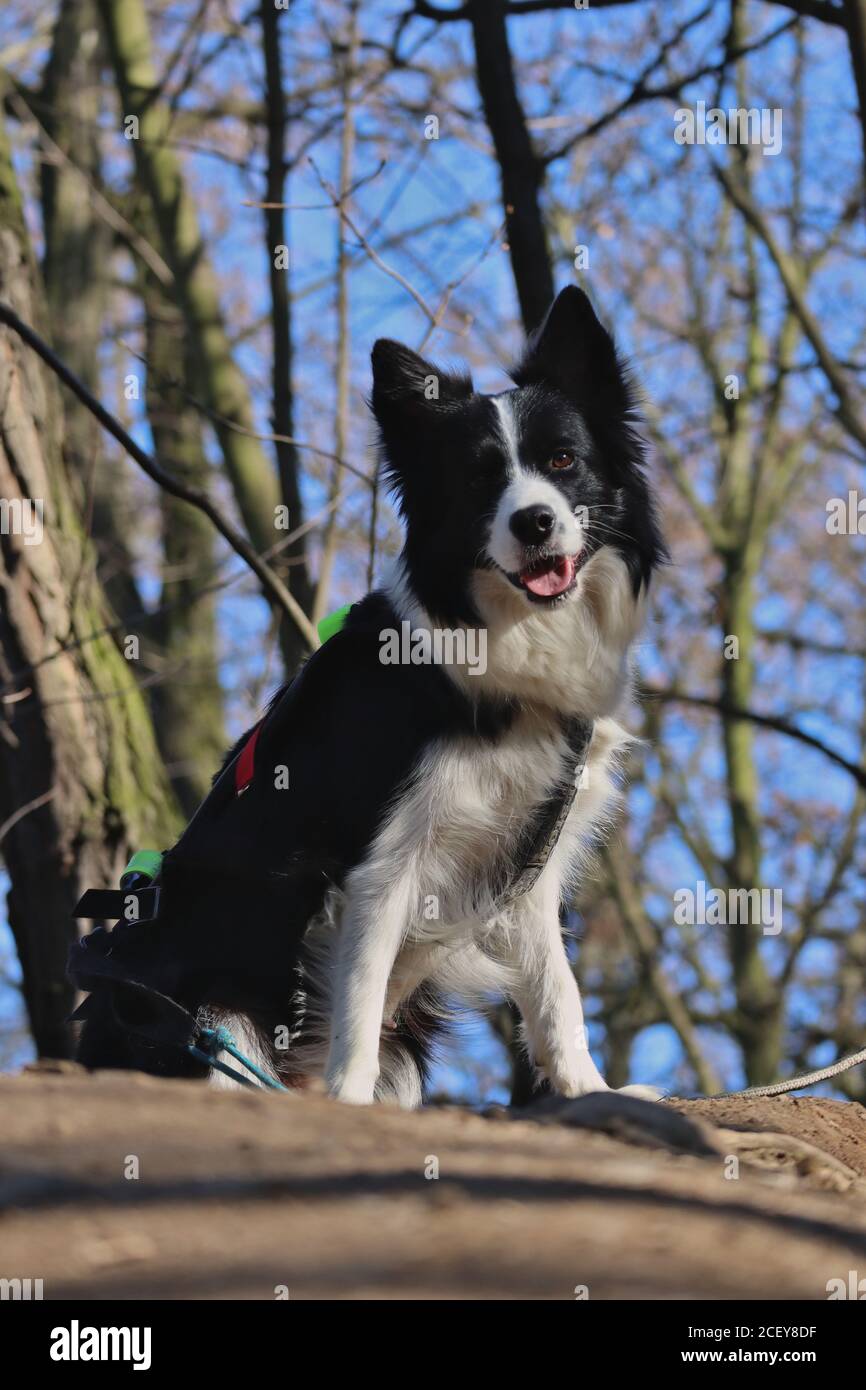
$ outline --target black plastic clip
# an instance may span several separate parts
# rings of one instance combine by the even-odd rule
[[[86,891],[72,912],[72,917],[104,920],[123,920],[129,923],[153,921],[158,917],[161,890],[160,885],[135,890],[113,889],[95,889]]]

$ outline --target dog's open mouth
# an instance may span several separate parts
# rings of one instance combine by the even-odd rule
[[[531,599],[538,602],[550,602],[560,598],[570,591],[575,584],[582,556],[551,555],[539,558],[519,572],[518,579],[520,585]]]

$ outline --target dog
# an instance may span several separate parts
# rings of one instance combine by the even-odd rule
[[[410,1108],[421,1103],[433,1047],[457,1000],[478,1004],[506,996],[520,1010],[526,1047],[540,1079],[565,1098],[608,1089],[588,1050],[580,993],[562,941],[561,912],[618,803],[617,767],[630,740],[619,720],[630,695],[630,648],[643,623],[651,580],[665,555],[642,442],[636,390],[612,340],[581,289],[563,289],[501,394],[479,395],[466,375],[441,370],[402,344],[382,339],[373,345],[371,406],[379,431],[381,465],[406,529],[403,551],[385,583],[353,607],[342,629],[313,655],[252,733],[235,745],[210,795],[165,861],[166,919],[147,929],[152,980],[173,997],[225,1021],[258,1063],[293,1088],[323,1075],[330,1095],[353,1105],[388,1099]],[[576,720],[592,732],[579,789],[535,883],[505,907],[502,896],[534,815],[572,773],[567,730]],[[166,1070],[166,1059],[123,1050],[104,1013],[85,1024],[80,1056],[88,1065],[119,1064]],[[239,787],[236,773],[253,748],[255,775]]]

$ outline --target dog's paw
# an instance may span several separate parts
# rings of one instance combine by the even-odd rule
[[[615,1094],[626,1095],[652,1102],[661,1101],[664,1097],[664,1091],[660,1088],[652,1085],[630,1084],[616,1090]]]
[[[552,1089],[555,1095],[563,1099],[576,1099],[586,1095],[606,1092],[610,1089],[600,1077],[582,1077],[575,1079],[567,1079],[557,1078],[551,1082]]]
[[[363,1075],[349,1075],[344,1077],[331,1079],[328,1084],[328,1093],[331,1098],[346,1104],[357,1105],[368,1105],[373,1104],[376,1078]]]
[[[365,1088],[342,1087],[338,1089],[333,1089],[328,1092],[330,1098],[345,1104],[360,1106],[373,1104],[374,1096]]]

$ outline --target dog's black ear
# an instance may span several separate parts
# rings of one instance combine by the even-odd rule
[[[372,351],[373,387],[370,404],[381,427],[393,422],[427,419],[450,411],[473,394],[472,380],[467,376],[443,371],[406,346],[388,339],[378,339]]]
[[[569,286],[562,291],[554,302],[544,323],[529,343],[522,359],[512,375],[517,385],[544,384],[553,386],[578,405],[600,413],[617,414],[629,412],[632,404],[627,375],[618,357],[612,338],[599,321],[587,295],[576,286]]]

